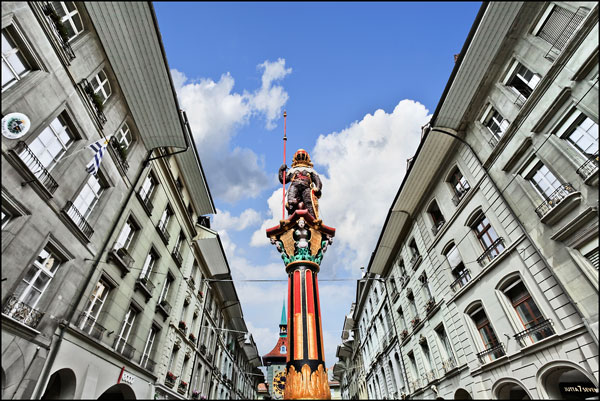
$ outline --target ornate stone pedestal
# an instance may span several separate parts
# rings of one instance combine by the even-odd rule
[[[320,220],[315,220],[306,209],[295,210],[288,220],[280,220],[280,225],[267,230],[267,235],[281,254],[288,276],[288,354],[286,366],[287,375],[284,395],[284,399],[330,399],[331,395],[325,366],[317,275],[323,255],[335,234],[335,229],[324,225]]]

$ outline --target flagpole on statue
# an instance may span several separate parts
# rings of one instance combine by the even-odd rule
[[[286,133],[286,120],[287,114],[285,110],[284,111],[283,115],[284,117],[284,123],[283,152],[283,163],[285,166],[286,162],[286,144],[287,140]],[[286,183],[285,181],[287,172],[285,170],[283,173],[283,189],[282,210],[282,220],[285,220],[285,187]]]

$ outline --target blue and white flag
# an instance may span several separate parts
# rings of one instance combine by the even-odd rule
[[[104,152],[106,151],[107,146],[109,142],[108,136],[106,139],[102,139],[95,142],[87,146],[95,152],[93,159],[86,165],[86,170],[89,174],[96,175],[100,166]]]

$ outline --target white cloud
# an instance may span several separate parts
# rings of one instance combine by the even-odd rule
[[[213,216],[212,227],[215,231],[228,230],[240,231],[250,226],[257,224],[261,221],[260,213],[253,209],[246,209],[238,216],[232,216],[229,211],[223,211],[217,208],[217,214]]]
[[[276,127],[275,123],[281,116],[281,111],[289,97],[283,87],[275,83],[291,73],[291,68],[285,68],[285,60],[281,58],[274,62],[266,61],[256,66],[262,70],[261,87],[252,92],[245,90],[241,93],[233,92],[235,80],[229,73],[222,74],[217,82],[209,78],[191,80],[180,71],[172,68],[171,73],[181,106],[186,111],[201,160],[206,171],[210,172],[207,177],[213,196],[233,204],[243,198],[252,198],[258,196],[261,191],[269,187],[271,181],[264,168],[264,161],[252,150],[245,148],[236,148],[229,152],[230,142],[244,124],[245,126],[254,116],[265,118],[265,127],[270,130]]]
[[[324,223],[336,228],[336,235],[328,258],[334,259],[336,265],[358,273],[358,268],[367,264],[383,225],[385,218],[405,173],[407,159],[413,156],[420,140],[421,128],[430,118],[425,106],[411,100],[401,100],[391,114],[379,109],[341,131],[319,136],[311,156],[323,183],[323,193],[319,207]],[[269,245],[263,230],[278,224],[281,214],[282,189],[276,189],[268,201],[270,217],[252,237],[251,246]]]

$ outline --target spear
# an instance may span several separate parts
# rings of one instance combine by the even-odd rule
[[[287,114],[285,110],[284,111],[284,135],[283,139],[284,143],[283,158],[283,163],[285,166],[286,162],[286,144],[287,140],[286,133],[286,120]],[[283,190],[282,211],[282,220],[285,220],[285,186],[286,172],[284,169],[283,180]]]

